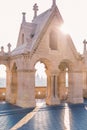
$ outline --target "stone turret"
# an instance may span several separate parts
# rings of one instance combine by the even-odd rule
[[[84,47],[83,53],[85,54],[87,50],[86,51],[86,47],[87,41],[85,40],[83,41]]]
[[[25,18],[26,13],[24,12],[21,14],[23,15],[22,19],[22,23],[26,22],[26,16]]]
[[[52,7],[53,9],[56,5],[56,0],[52,0]]]
[[[12,52],[11,51],[11,44],[9,42],[7,46],[8,46],[8,53]]]
[[[4,55],[4,48],[5,47],[1,46],[1,55]]]

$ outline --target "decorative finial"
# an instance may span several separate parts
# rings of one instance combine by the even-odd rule
[[[11,44],[9,42],[7,46],[8,46],[8,53],[12,52],[11,51]]]
[[[3,56],[4,52],[4,48],[5,47],[1,46],[1,53]]]
[[[37,3],[35,3],[33,7],[34,13],[34,18],[33,19],[37,17],[37,13],[38,9]]]
[[[85,38],[83,42],[85,44],[87,44],[87,42]]]
[[[22,23],[25,22],[26,22],[26,18],[25,17],[26,13],[24,12],[21,14],[23,15],[22,19]]]
[[[56,0],[51,0],[53,1],[52,6],[53,7],[57,6],[56,5]]]
[[[84,54],[86,51],[86,46],[87,42],[85,38],[83,42],[84,46]]]

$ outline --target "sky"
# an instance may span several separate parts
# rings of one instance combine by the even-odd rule
[[[26,18],[27,22],[31,22],[33,18],[34,13],[33,10],[33,6],[36,2],[37,3],[39,7],[38,15],[42,12],[50,8],[52,4],[52,0],[0,0],[0,46],[4,46],[6,51],[7,49],[7,44],[10,43],[11,43],[12,47],[12,50],[16,47],[19,31],[22,19],[22,12],[26,12]],[[82,53],[83,51],[83,40],[86,39],[87,39],[87,0],[56,0],[57,5],[60,12],[63,18],[66,28],[67,32],[71,35],[73,41],[78,52]]]

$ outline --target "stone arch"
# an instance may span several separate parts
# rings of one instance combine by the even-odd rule
[[[15,65],[16,66],[18,70],[18,60],[13,60],[10,64],[10,71],[12,71]]]
[[[47,86],[46,83],[46,65],[42,62],[40,61],[36,63],[35,68],[36,72],[35,77],[35,86],[37,87],[42,86],[46,87]]]
[[[39,59],[36,58],[32,63],[32,68],[34,69],[35,64],[39,61],[43,62],[46,66],[47,69],[51,70],[52,63],[49,59],[45,58],[37,58]]]
[[[73,63],[69,60],[65,59],[61,61],[58,67],[60,71],[65,71],[65,68],[68,68],[70,72],[71,71],[73,70]]]
[[[2,64],[6,66],[6,68],[9,64],[9,62],[8,61],[3,59],[2,61],[0,58],[0,64]]]
[[[8,58],[2,58],[2,55],[0,58],[0,65],[5,65],[6,69],[6,88],[4,90],[5,95],[4,93],[4,99],[7,100],[7,97],[11,97],[10,96],[8,92],[8,88],[9,84],[8,82],[10,81],[10,79],[8,75],[10,74],[8,74],[10,70],[10,64],[9,60],[6,59]],[[2,99],[3,99],[3,98],[2,97]]]
[[[46,92],[45,95],[46,93],[45,98],[46,99],[49,97],[50,93],[49,89],[50,91],[50,77],[52,64],[48,59],[44,58],[40,58],[38,59],[37,59],[33,62],[32,67],[34,70],[35,68],[35,64],[40,61],[42,63],[45,65],[47,78],[47,85],[45,91]],[[40,91],[39,88],[38,91]],[[36,94],[37,94],[37,93],[36,92]],[[45,99],[45,101],[46,101],[46,100]]]
[[[47,76],[46,69],[47,71],[46,66],[43,62],[39,61],[35,64],[35,71],[36,69],[35,74],[35,98],[38,99],[45,99],[46,98],[47,86]],[[36,101],[38,101],[37,99]]]
[[[68,100],[68,98],[70,91],[70,87],[69,83],[70,85],[69,74],[72,72],[73,68],[73,63],[69,60],[64,59],[64,60],[61,61],[58,67],[60,71],[59,73],[58,80],[58,95],[61,101],[62,100]]]

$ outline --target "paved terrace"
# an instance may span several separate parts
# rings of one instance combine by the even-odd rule
[[[40,104],[41,106],[35,108],[29,109],[24,109],[20,107],[3,102],[0,103],[0,130],[87,130],[87,100],[85,100],[84,104],[79,104],[74,105],[65,103],[58,106],[48,106]]]

